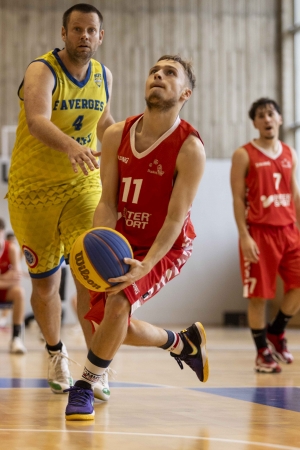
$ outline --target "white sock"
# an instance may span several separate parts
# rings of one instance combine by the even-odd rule
[[[81,377],[82,380],[89,383],[92,387],[93,388],[95,384],[99,381],[101,375],[105,372],[106,368],[99,367],[93,364],[87,358],[85,365],[82,376]]]
[[[184,345],[182,340],[179,334],[175,332],[173,332],[174,334],[174,341],[173,343],[167,350],[178,355],[180,355],[183,349]]]

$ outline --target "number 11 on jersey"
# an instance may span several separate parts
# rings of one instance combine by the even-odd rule
[[[135,185],[134,194],[131,202],[135,204],[137,204],[142,185],[143,179],[133,179],[132,181],[132,177],[127,177],[129,178],[123,178],[121,182],[125,184],[122,199],[123,202],[128,202],[128,198],[131,185]]]

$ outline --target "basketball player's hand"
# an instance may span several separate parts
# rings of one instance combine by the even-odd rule
[[[5,285],[4,289],[8,289],[12,287],[16,284],[18,284],[21,280],[22,275],[20,271],[13,269],[9,269],[8,271],[3,274],[1,274],[1,282],[4,283],[5,283]]]
[[[244,256],[244,260],[253,263],[257,263],[259,260],[259,249],[256,243],[253,238],[250,235],[246,237],[241,239],[240,240],[241,248],[243,256]]]
[[[92,171],[99,168],[99,161],[95,158],[101,154],[101,152],[96,152],[91,149],[87,147],[82,146],[79,144],[74,148],[70,148],[67,154],[71,163],[74,172],[78,174],[78,165],[82,171],[86,175],[88,175],[88,169]]]
[[[120,277],[107,279],[110,282],[115,283],[119,283],[118,285],[107,288],[105,292],[109,295],[116,294],[140,279],[144,276],[150,271],[150,267],[142,262],[144,261],[139,261],[135,259],[128,258],[124,258],[124,262],[131,266],[129,271],[124,275]]]

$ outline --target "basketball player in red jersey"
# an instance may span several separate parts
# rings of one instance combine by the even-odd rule
[[[125,276],[109,280],[120,284],[108,289],[106,293],[93,293],[90,312],[85,316],[94,325],[95,331],[82,376],[69,391],[69,401],[66,411],[66,420],[93,420],[93,386],[109,365],[121,344],[137,346],[154,346],[168,350],[183,369],[182,360],[191,367],[202,382],[208,379],[208,363],[205,346],[206,338],[203,326],[198,322],[178,333],[162,329],[145,322],[130,318],[133,311],[154,296],[164,285],[178,274],[190,255],[195,234],[190,218],[190,209],[203,173],[205,162],[204,148],[198,132],[190,125],[179,118],[178,114],[191,95],[195,84],[195,77],[190,64],[177,56],[164,55],[152,68],[146,81],[145,96],[147,106],[144,113],[111,126],[105,132],[102,145],[101,174],[103,192],[94,217],[94,225],[115,228],[127,238],[133,249],[135,259],[124,259],[132,267]]]
[[[20,254],[19,250],[15,244],[6,240],[4,235],[5,231],[5,222],[0,217],[0,302],[13,301],[13,326],[12,339],[10,345],[10,352],[14,354],[23,354],[27,351],[22,340],[22,328],[24,320],[25,296],[23,288],[20,285],[21,274],[20,261]]]
[[[300,234],[295,222],[300,223],[300,197],[296,177],[296,152],[278,139],[282,119],[279,106],[275,101],[268,98],[261,98],[252,105],[249,115],[260,136],[235,151],[232,159],[231,182],[234,206],[234,211],[240,239],[240,255],[241,269],[244,288],[244,297],[249,299],[248,308],[248,321],[257,350],[256,372],[278,373],[282,370],[277,361],[291,364],[294,358],[288,350],[284,330],[290,318],[296,314],[300,308]],[[283,278],[285,294],[278,313],[273,322],[266,326],[265,311],[266,299],[271,299],[275,297],[277,273]]]

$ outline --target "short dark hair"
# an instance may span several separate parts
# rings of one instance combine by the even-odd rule
[[[74,11],[79,11],[85,13],[95,13],[98,15],[100,24],[100,31],[102,30],[103,24],[103,17],[101,13],[97,8],[92,5],[83,3],[79,3],[74,5],[64,12],[63,17],[63,26],[67,31],[67,27],[70,17],[71,13]]]
[[[276,101],[267,97],[263,97],[259,99],[252,104],[250,109],[248,113],[251,120],[253,121],[255,118],[256,112],[258,108],[263,107],[267,105],[273,105],[273,106],[277,112],[281,115],[281,111],[280,107]]]
[[[196,79],[191,61],[184,60],[178,55],[162,55],[158,60],[158,61],[165,60],[170,60],[178,62],[183,66],[186,75],[189,81],[192,91],[195,87],[196,83]]]
[[[4,230],[5,228],[5,223],[3,219],[1,217],[0,220],[0,230]]]

